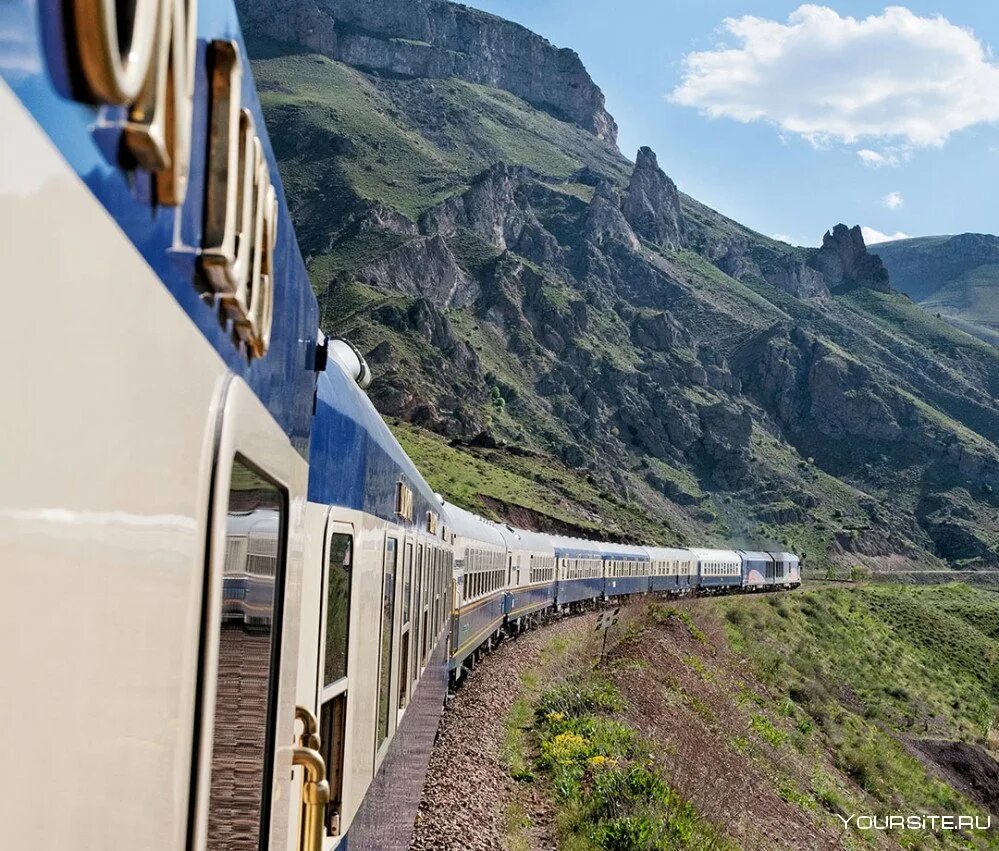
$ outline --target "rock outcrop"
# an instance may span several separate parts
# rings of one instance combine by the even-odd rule
[[[604,96],[572,49],[560,49],[523,26],[447,0],[384,0],[376,4],[365,0],[239,0],[237,5],[245,32],[273,39],[298,43],[363,70],[402,76],[443,79],[454,77],[508,91],[534,106],[584,128],[612,145],[616,145],[617,125],[606,109]]]
[[[656,155],[648,146],[639,149],[634,170],[622,204],[624,216],[637,234],[657,246],[674,250],[682,247],[682,217],[679,194],[676,185],[659,167]]]
[[[881,292],[891,292],[888,273],[879,257],[868,252],[860,226],[850,228],[841,223],[825,233],[821,247],[810,257],[810,265],[822,274],[830,290],[862,287]]]

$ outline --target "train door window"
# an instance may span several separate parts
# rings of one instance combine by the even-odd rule
[[[323,665],[323,685],[328,686],[347,675],[347,662],[352,574],[353,540],[349,534],[335,533],[330,537],[327,566],[325,622]]]
[[[411,627],[410,629],[413,559],[413,544],[408,542],[404,544],[403,571],[402,627],[400,637],[400,669],[398,703],[398,709],[403,709],[407,705],[409,697],[410,675]]]
[[[327,778],[330,789],[330,799],[327,809],[327,830],[330,835],[337,837],[340,833],[340,825],[342,813],[347,696],[345,691],[323,704],[320,717],[320,730],[321,750],[327,769]]]
[[[429,549],[425,552],[421,545],[420,550],[420,559],[422,563],[422,587],[421,604],[419,614],[421,620],[420,631],[419,653],[422,666],[427,665],[427,650],[429,642],[428,632],[430,628],[428,603],[432,597],[432,589],[431,585],[432,577],[429,568]]]
[[[392,641],[395,611],[397,557],[398,542],[389,536],[386,540],[383,568],[383,586],[379,664],[379,688],[377,714],[376,748],[380,748],[388,737],[390,730],[390,714]]]
[[[214,851],[235,851],[263,846],[268,829],[275,729],[276,693],[280,652],[280,614],[283,603],[284,565],[284,536],[287,523],[287,501],[284,491],[237,456],[233,462],[225,529],[227,562],[234,541],[246,541],[246,560],[240,571],[230,562],[223,573],[221,611],[218,630],[218,669],[210,763],[207,844]]]
[[[422,574],[423,544],[418,544],[416,548],[416,557],[414,567],[415,584],[413,597],[414,601],[413,634],[413,651],[412,678],[414,682],[418,679],[422,667],[421,662],[422,657],[421,652],[423,597],[425,589],[425,582]]]

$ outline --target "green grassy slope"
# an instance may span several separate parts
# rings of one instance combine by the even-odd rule
[[[593,643],[579,649],[554,683],[540,684],[532,671],[525,673],[506,725],[510,732],[503,762],[515,782],[550,801],[561,846],[577,849],[665,849],[674,847],[752,849],[844,848],[981,849],[999,847],[996,832],[921,829],[870,832],[842,822],[851,815],[925,814],[986,816],[999,795],[999,763],[995,762],[999,700],[999,595],[957,584],[918,589],[857,584],[814,587],[788,594],[647,603],[624,609],[620,626],[611,631],[611,653],[602,662]],[[514,824],[511,843],[522,834]]]

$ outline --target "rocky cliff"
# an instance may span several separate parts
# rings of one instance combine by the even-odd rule
[[[237,4],[244,30],[249,34],[302,45],[332,58],[377,73],[416,78],[443,79],[452,77],[508,91],[534,106],[567,121],[571,121],[612,145],[616,144],[617,126],[605,107],[604,96],[572,49],[557,48],[545,39],[520,25],[447,0],[256,0],[239,0]]]
[[[513,95],[455,77],[391,76],[266,42],[250,42],[256,77],[304,252],[322,305],[324,327],[350,336],[369,356],[376,377],[369,393],[438,489],[467,506],[542,528],[652,541],[787,546],[824,565],[932,566],[999,563],[999,351],[953,330],[890,288],[882,262],[868,251],[858,228],[835,225],[817,249],[796,248],[761,236],[682,193],[647,147],[630,163],[608,142]],[[401,62],[416,31],[394,2],[371,2],[387,58]],[[491,56],[475,33],[451,44],[471,56]],[[421,13],[440,4],[410,4]]]
[[[868,251],[859,225],[849,228],[843,224],[839,224],[824,234],[821,247],[811,255],[809,262],[811,266],[820,272],[831,290],[844,288],[863,287],[881,292],[891,292],[888,273],[879,257]]]

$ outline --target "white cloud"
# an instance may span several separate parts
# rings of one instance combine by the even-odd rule
[[[868,149],[861,149],[856,152],[864,165],[875,168],[880,168],[885,166],[894,167],[900,165],[900,159],[896,154],[889,152],[884,153]]]
[[[683,58],[683,79],[669,97],[678,104],[696,107],[709,117],[727,117],[743,122],[766,121],[818,144],[836,141],[854,144],[863,139],[878,139],[904,147],[940,146],[952,133],[978,123],[999,121],[999,67],[971,30],[954,25],[943,16],[921,17],[900,6],[887,7],[882,14],[861,19],[841,16],[829,7],[802,4],[784,23],[752,16],[724,19],[723,28],[731,42],[715,49],[692,53]],[[863,163],[873,166],[898,165],[898,153],[882,153],[869,146],[857,152]]]
[[[904,205],[904,197],[898,192],[894,191],[888,193],[882,198],[882,202],[885,207],[891,210],[896,210],[900,208]]]
[[[779,233],[771,234],[771,239],[793,245],[797,244],[792,237],[786,234]]]
[[[880,243],[910,238],[908,234],[899,231],[893,234],[887,234],[870,227],[864,226],[861,228],[865,243],[869,246]]]

